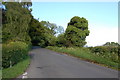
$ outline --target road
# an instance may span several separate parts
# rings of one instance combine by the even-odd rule
[[[26,76],[28,77],[26,78],[118,78],[118,71],[111,69],[101,66],[85,61],[81,60],[71,56],[68,56],[64,54],[60,54],[56,52],[52,51],[48,49],[42,48],[35,48],[37,49],[33,49],[30,53],[31,59],[31,63],[29,67],[26,72],[27,72]]]

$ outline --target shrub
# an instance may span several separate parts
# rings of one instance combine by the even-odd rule
[[[11,66],[10,65],[12,66],[16,64],[24,59],[29,55],[27,54],[29,50],[29,47],[26,43],[17,41],[18,42],[10,42],[6,44],[3,44],[2,55],[2,66],[3,68],[7,68]]]
[[[118,54],[118,47],[112,46],[97,46],[95,47],[89,47],[90,50],[94,53],[101,53],[99,54],[106,53],[113,53]]]
[[[118,51],[119,47],[117,46],[98,46],[94,47],[90,47],[88,48],[92,51],[91,52],[97,55],[108,59],[118,63],[118,59],[119,55],[118,57],[119,53],[119,49]]]

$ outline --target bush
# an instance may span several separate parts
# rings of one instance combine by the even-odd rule
[[[117,46],[97,46],[95,47],[90,47],[88,48],[92,51],[91,52],[97,55],[108,59],[118,63],[118,59],[119,55],[118,57],[119,53],[118,51],[120,51],[118,49],[120,48]]]
[[[16,42],[10,42],[6,44],[3,44],[2,55],[2,66],[3,68],[7,68],[16,64],[24,59],[29,55],[27,54],[29,50],[29,47],[26,43],[22,42],[18,42],[20,41]]]
[[[95,47],[89,47],[90,50],[94,53],[101,53],[99,54],[106,53],[113,53],[118,54],[118,47],[112,46],[97,46]]]

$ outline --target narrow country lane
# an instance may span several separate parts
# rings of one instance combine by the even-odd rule
[[[78,59],[74,57],[68,56],[64,54],[59,54],[55,52],[48,49],[42,48],[35,48],[37,49],[33,49],[30,53],[31,59],[31,63],[28,69],[27,70],[27,78],[118,78],[118,71],[114,70],[101,66],[94,64]]]

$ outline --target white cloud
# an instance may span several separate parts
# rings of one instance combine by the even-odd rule
[[[107,42],[118,42],[118,29],[115,25],[115,27],[108,26],[110,27],[105,26],[105,27],[101,25],[102,26],[94,25],[90,25],[89,27],[90,33],[88,37],[86,39],[88,47],[89,46],[96,46],[105,44]]]

